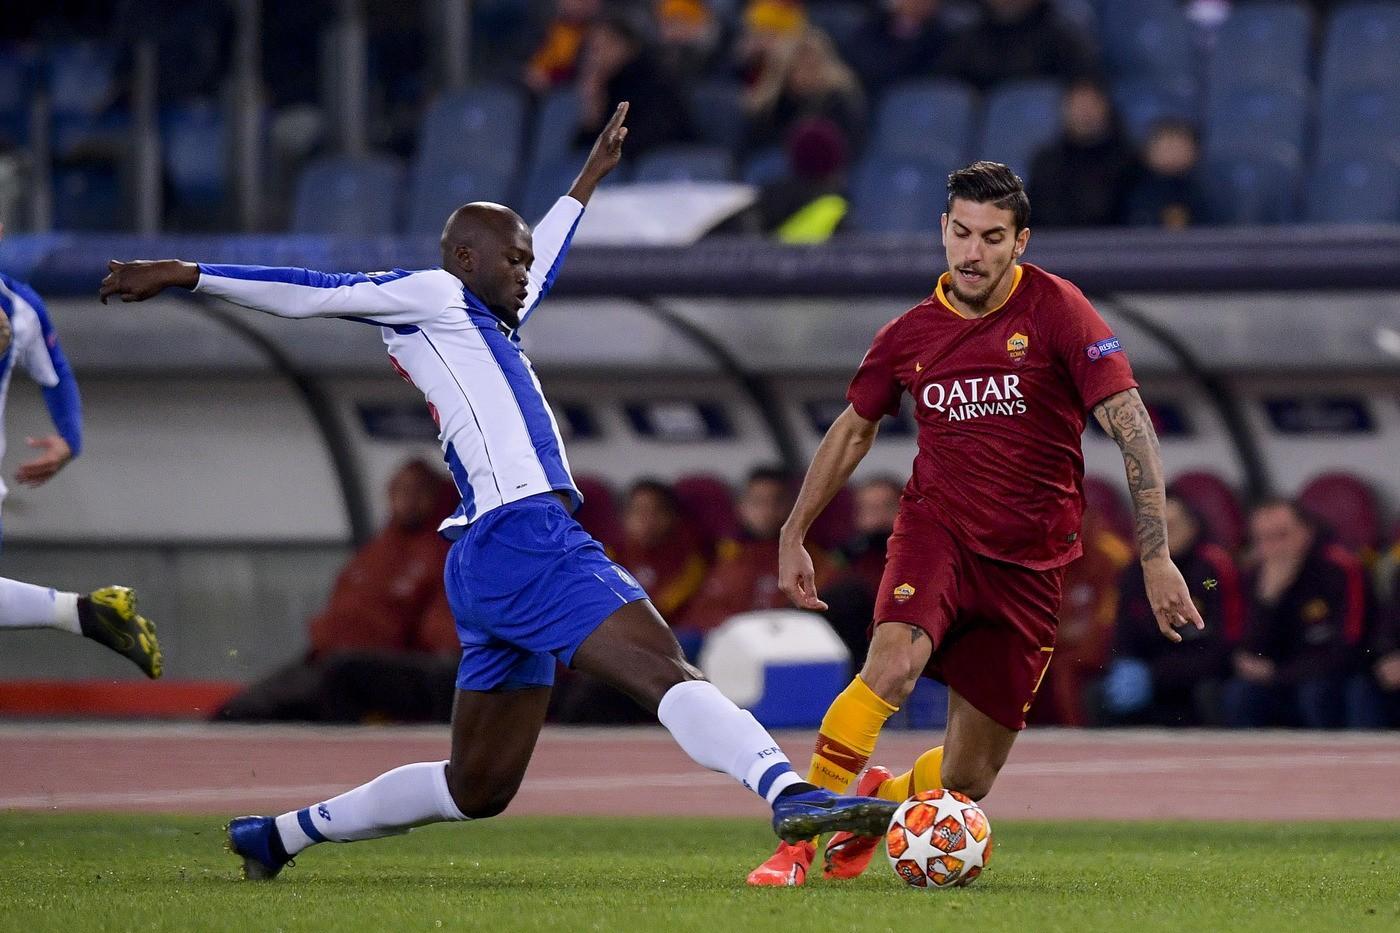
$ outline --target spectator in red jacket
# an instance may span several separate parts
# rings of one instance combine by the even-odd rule
[[[1250,534],[1255,563],[1245,587],[1250,606],[1243,636],[1233,656],[1235,679],[1227,685],[1225,703],[1227,723],[1242,727],[1298,724],[1310,728],[1337,728],[1359,724],[1363,717],[1354,701],[1356,684],[1362,672],[1367,598],[1364,572],[1360,560],[1322,538],[1309,517],[1292,501],[1279,499],[1255,507],[1250,518]]]
[[[1108,724],[1141,724],[1203,726],[1220,724],[1221,691],[1231,672],[1230,652],[1244,634],[1246,607],[1239,571],[1227,551],[1203,539],[1203,522],[1182,499],[1169,494],[1165,505],[1170,554],[1185,578],[1206,626],[1202,631],[1189,626],[1178,630],[1183,642],[1174,644],[1162,637],[1148,601],[1141,573],[1135,565],[1121,575],[1113,658],[1097,693],[1100,720]]]
[[[431,702],[413,710],[398,704],[404,690],[387,691],[396,709],[380,710],[371,696],[352,690],[327,690],[328,680],[344,684],[343,664],[352,667],[356,683],[389,683],[388,667],[393,666],[393,679],[427,680],[445,687],[448,704],[460,649],[444,589],[442,568],[449,545],[437,532],[437,524],[446,514],[443,478],[423,460],[413,460],[401,466],[388,485],[389,521],[385,527],[354,554],[337,578],[326,606],[309,624],[310,646],[303,656],[236,695],[215,714],[215,719],[249,721],[302,719],[340,721],[378,715],[412,719],[446,717],[447,707]],[[436,695],[431,687],[425,687],[422,695]],[[346,693],[355,699],[348,705]]]

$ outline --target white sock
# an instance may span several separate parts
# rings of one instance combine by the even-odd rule
[[[431,823],[466,819],[452,799],[445,776],[446,761],[408,764],[385,773],[367,783],[322,803],[278,816],[275,822],[287,853],[293,856],[314,843],[326,841],[349,842],[402,834],[417,826]]]
[[[675,685],[663,696],[658,709],[658,718],[692,759],[707,769],[726,773],[763,797],[771,804],[785,788],[802,781],[792,770],[788,759],[762,725],[749,712],[739,708],[708,681],[687,681]]]
[[[81,633],[77,610],[78,594],[56,591],[51,588],[43,587],[5,578],[0,578],[0,627],[15,628],[53,628],[70,631],[75,634]]]

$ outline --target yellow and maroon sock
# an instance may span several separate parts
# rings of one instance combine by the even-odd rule
[[[944,750],[943,746],[937,746],[925,752],[918,758],[910,771],[891,778],[880,785],[875,795],[886,800],[901,802],[919,792],[942,787],[941,778],[941,767]]]
[[[865,766],[874,749],[884,723],[897,709],[875,694],[858,675],[833,702],[824,716],[815,745],[807,778],[810,783],[838,793],[846,791]]]

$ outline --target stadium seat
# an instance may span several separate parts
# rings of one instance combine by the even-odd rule
[[[526,177],[520,199],[522,217],[532,225],[547,213],[557,199],[567,193],[587,157],[587,152],[580,151],[566,154],[557,160],[533,167]],[[606,177],[600,185],[607,186],[628,181],[629,172],[625,158],[621,165]]]
[[[1323,162],[1347,158],[1385,157],[1400,158],[1400,84],[1393,83],[1385,86],[1344,88],[1327,93],[1319,103],[1316,161]]]
[[[29,59],[19,50],[7,47],[0,47],[0,150],[10,145],[19,146],[27,143],[29,134],[29,112],[33,96],[33,74]]]
[[[732,490],[727,482],[716,476],[708,474],[691,474],[679,478],[673,485],[673,490],[683,510],[709,546],[722,539],[737,534],[738,526]]]
[[[108,163],[55,167],[52,174],[54,221],[54,229],[66,231],[111,231],[121,229],[127,220],[128,213],[125,206],[116,166]]]
[[[585,500],[574,516],[586,531],[606,546],[611,546],[619,540],[621,532],[616,503],[610,485],[600,478],[589,475],[579,474],[574,476],[575,485]]]
[[[416,167],[419,171],[435,169],[450,165],[470,168],[480,172],[509,175],[514,172],[522,152],[526,106],[521,91],[503,86],[481,86],[447,95],[435,101],[426,114],[421,125]]]
[[[851,225],[853,230],[868,233],[903,233],[936,231],[945,204],[947,174],[955,167],[933,165],[924,161],[871,156],[863,160],[857,168],[851,190]]]
[[[1056,83],[1048,81],[1029,81],[1004,85],[991,92],[987,100],[981,142],[971,156],[975,159],[986,159],[1006,163],[1024,179],[1027,175],[1035,152],[1059,136],[1061,124],[1061,89]]]
[[[1157,78],[1189,76],[1196,72],[1195,54],[1190,23],[1176,0],[1114,0],[1103,9],[1102,44],[1109,73],[1116,78]]]
[[[715,146],[668,146],[648,153],[638,162],[633,179],[639,182],[722,182],[731,180],[734,173],[733,158],[728,150]]]
[[[1283,1],[1235,5],[1216,35],[1207,74],[1207,85],[1214,93],[1230,88],[1266,86],[1277,83],[1291,83],[1308,76],[1312,28],[1311,13],[1302,3]]]
[[[515,192],[513,172],[475,165],[439,165],[415,170],[410,181],[408,213],[405,223],[405,232],[413,234],[440,233],[448,215],[462,204],[481,200],[510,203]],[[556,192],[555,197],[564,194],[569,186],[567,181]],[[544,214],[542,210],[539,215],[525,214],[526,220],[532,222]]]
[[[1304,220],[1319,223],[1400,223],[1400,165],[1390,159],[1372,158],[1352,158],[1317,163],[1313,166],[1306,189]]]
[[[398,232],[397,214],[402,195],[403,173],[399,164],[391,157],[328,157],[316,160],[307,166],[299,179],[296,192],[292,228],[296,233],[353,233],[363,235],[383,235]],[[446,214],[438,218],[439,229]]]
[[[80,158],[86,153],[100,152],[102,158],[110,158],[124,149],[131,122],[129,113],[121,110],[109,110],[103,113],[93,114],[75,112],[52,115],[50,146],[52,154],[56,159],[65,160]]]
[[[1154,125],[1165,119],[1181,119],[1196,125],[1198,118],[1194,90],[1188,82],[1123,81],[1114,87],[1112,96],[1125,131],[1135,143],[1143,144]]]
[[[1246,148],[1283,142],[1301,153],[1304,143],[1304,134],[1309,102],[1309,93],[1306,81],[1298,79],[1264,87],[1226,88],[1214,91],[1207,99],[1204,135],[1206,154],[1223,155],[1232,154]]]
[[[1300,161],[1296,151],[1285,146],[1260,147],[1234,154],[1210,157],[1204,163],[1203,186],[1209,222],[1217,224],[1238,225],[1284,223],[1295,218]]]
[[[849,485],[840,488],[829,503],[810,528],[809,539],[818,546],[833,551],[846,545],[851,539],[854,533],[854,512],[855,496]]]
[[[1207,539],[1235,553],[1245,544],[1246,520],[1240,501],[1231,487],[1215,474],[1204,471],[1188,471],[1175,477],[1169,484],[1169,493],[1182,499],[1199,515],[1205,527],[1203,531]]]
[[[1112,532],[1127,541],[1132,542],[1136,540],[1134,532],[1134,519],[1131,511],[1125,503],[1123,495],[1120,491],[1121,483],[1117,481],[1111,481],[1092,475],[1086,475],[1083,480],[1083,487],[1086,509],[1096,512]]]
[[[887,91],[879,102],[871,142],[871,150],[885,156],[927,160],[943,163],[961,164],[970,147],[975,101],[975,95],[971,88],[956,82],[931,80],[901,83]]]
[[[201,99],[186,102],[166,108],[161,116],[164,165],[168,190],[177,207],[198,211],[208,209],[222,202],[228,190],[230,171],[229,151],[230,144],[228,123],[223,109],[213,100]]]
[[[844,0],[817,0],[806,5],[807,16],[810,22],[828,35],[838,49],[845,49],[866,22],[868,15],[866,4]]]
[[[1394,86],[1396,81],[1397,51],[1400,47],[1400,4],[1381,1],[1350,4],[1336,11],[1329,21],[1321,54],[1320,83],[1324,97],[1347,88],[1362,86],[1377,87]]]
[[[1352,474],[1343,472],[1329,472],[1317,476],[1307,482],[1297,496],[1297,500],[1303,509],[1323,522],[1342,546],[1363,557],[1373,558],[1380,542],[1381,516],[1378,500],[1370,484]]]
[[[702,142],[736,151],[742,143],[745,131],[745,119],[741,104],[741,87],[737,82],[725,81],[706,81],[698,84],[691,92],[691,114],[692,122]]]
[[[94,41],[77,41],[52,45],[47,49],[46,68],[51,107],[55,114],[79,113],[84,114],[95,114],[105,109],[112,103],[116,93],[116,55],[114,47]]]
[[[571,87],[551,92],[538,106],[532,130],[528,164],[532,170],[544,165],[558,162],[571,153],[580,117],[580,104],[577,91]]]
[[[774,146],[756,152],[745,161],[742,172],[742,180],[747,184],[759,186],[781,179],[787,175],[789,166],[787,153],[780,147]]]

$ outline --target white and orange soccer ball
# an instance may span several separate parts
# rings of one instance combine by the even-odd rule
[[[923,791],[907,800],[895,812],[886,835],[887,854],[894,873],[912,887],[925,890],[968,885],[980,875],[990,858],[993,846],[990,824],[983,810],[968,797],[958,792],[944,789]]]

